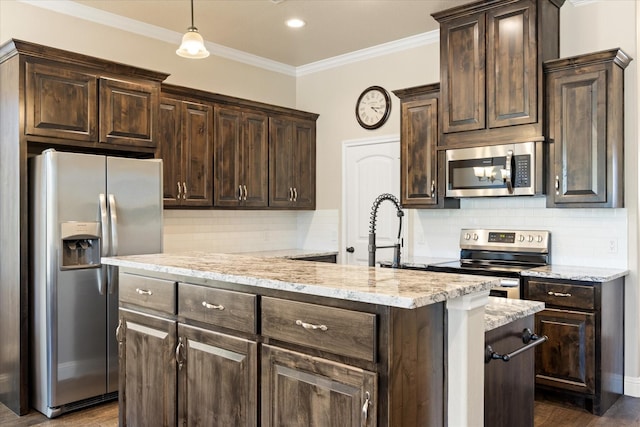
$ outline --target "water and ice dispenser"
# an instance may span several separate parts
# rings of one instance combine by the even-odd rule
[[[96,222],[78,222],[72,221],[61,223],[61,245],[60,268],[62,270],[90,268],[100,267],[100,223]]]

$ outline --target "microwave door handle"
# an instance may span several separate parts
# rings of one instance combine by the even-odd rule
[[[505,162],[506,176],[504,179],[507,186],[507,187],[509,194],[513,194],[512,175],[512,168],[511,163],[512,165],[513,151],[508,149]]]

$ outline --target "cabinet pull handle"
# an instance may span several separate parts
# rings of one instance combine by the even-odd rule
[[[296,320],[296,325],[301,326],[306,329],[311,330],[316,330],[327,331],[328,327],[324,324],[316,325],[310,323],[304,322],[300,320]]]
[[[293,189],[291,186],[289,189],[289,201],[292,201],[293,199]]]
[[[240,184],[238,187],[238,201],[241,201],[242,199],[242,187]]]
[[[182,191],[181,184],[178,180],[177,184],[177,188],[178,192],[177,195],[177,199],[180,199],[182,194]]]
[[[182,349],[185,348],[182,337],[179,337],[179,342],[177,346],[176,347],[175,354],[175,358],[176,362],[178,365],[178,369],[181,370],[184,364],[184,360],[185,360],[182,354]]]
[[[187,187],[186,182],[183,182],[183,199],[185,199],[186,201],[187,195]]]
[[[119,319],[117,327],[115,332],[116,340],[118,343],[122,343],[121,333],[123,324],[122,319]]]
[[[226,308],[222,305],[211,304],[206,301],[202,301],[202,306],[208,309],[214,309],[222,311]]]
[[[431,187],[431,198],[435,198],[436,196],[436,191],[435,180],[432,180]]]
[[[297,188],[294,187],[293,190],[293,195],[294,193],[293,200],[295,202],[297,202],[298,193],[297,192]]]
[[[247,189],[246,185],[243,185],[244,194],[243,199],[245,202],[247,199]]]
[[[555,177],[555,187],[556,195],[559,195],[559,191],[560,185],[559,177],[557,174]]]
[[[558,297],[570,297],[573,295],[570,293],[563,293],[550,291],[549,290],[548,295]]]
[[[370,393],[368,392],[369,391],[365,392],[365,401],[362,408],[363,425],[366,425],[366,422],[368,418],[368,410],[371,403],[370,397]]]
[[[522,340],[526,345],[510,353],[502,355],[494,352],[491,346],[487,345],[485,349],[485,363],[488,363],[492,360],[501,360],[508,363],[513,357],[541,344],[549,339],[546,335],[540,336],[533,334],[529,328],[525,328],[522,333]]]
[[[136,293],[138,293],[140,295],[147,295],[151,296],[153,294],[151,290],[147,290],[138,288],[136,288]]]

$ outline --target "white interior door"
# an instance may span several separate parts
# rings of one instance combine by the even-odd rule
[[[397,197],[400,193],[400,146],[398,137],[364,141],[345,142],[343,150],[343,239],[342,263],[368,265],[368,240],[371,212],[374,201],[381,193],[390,193]],[[388,201],[383,201],[378,210],[376,232],[376,242],[378,246],[395,244],[397,236],[399,222],[394,204]],[[378,249],[376,256],[376,260],[391,260],[393,256],[393,249]],[[353,248],[353,253],[346,249]]]

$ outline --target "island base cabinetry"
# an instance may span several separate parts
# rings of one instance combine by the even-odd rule
[[[262,427],[289,426],[304,427],[314,425],[332,427],[371,427],[377,425],[376,407],[377,395],[377,374],[339,363],[275,347],[264,344],[262,354]]]
[[[120,360],[120,425],[189,426],[360,426],[444,426],[446,418],[445,371],[445,317],[444,302],[413,309],[406,309],[241,285],[186,276],[125,269],[120,267],[120,325],[117,332]]]

